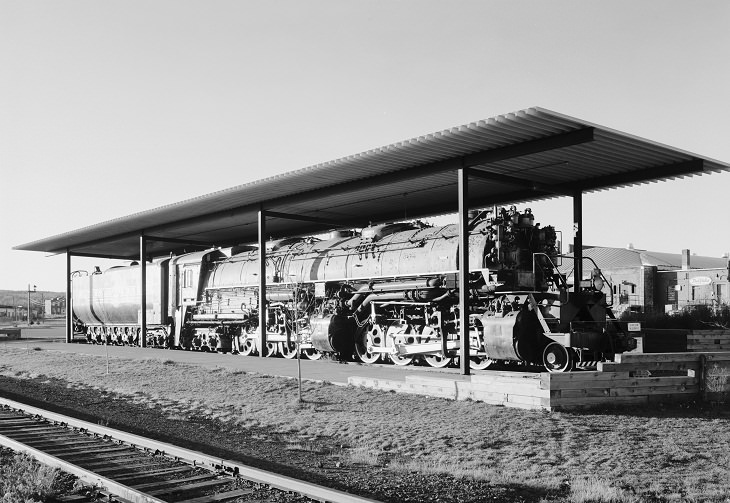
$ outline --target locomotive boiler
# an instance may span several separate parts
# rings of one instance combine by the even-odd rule
[[[174,257],[152,264],[159,283],[148,284],[148,344],[166,347],[295,357],[298,347],[304,356],[315,359],[326,353],[370,363],[381,361],[404,365],[417,361],[436,367],[449,365],[459,355],[458,226],[430,226],[418,221],[372,226],[359,232],[337,231],[324,238],[291,238],[267,243],[265,312],[259,317],[259,251],[253,246],[232,247],[228,256],[217,250]],[[590,280],[582,280],[572,292],[556,266],[558,254],[554,227],[539,227],[530,209],[520,212],[513,207],[471,213],[469,225],[469,326],[467,330],[473,368],[484,369],[502,361],[544,365],[549,371],[565,371],[595,363],[630,348],[633,340],[619,331],[602,290],[605,280],[596,267]],[[139,290],[130,285],[139,275],[135,265],[73,280],[74,313],[85,323],[91,341],[134,342],[127,334],[137,335],[139,309],[106,306],[111,283],[102,276],[128,277],[124,299],[139,299]],[[266,324],[266,346],[259,347],[259,318]],[[118,311],[118,316],[99,315]]]

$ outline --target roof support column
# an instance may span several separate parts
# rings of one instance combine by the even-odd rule
[[[266,297],[266,213],[262,204],[258,213],[258,236],[259,280],[259,334],[258,349],[260,357],[264,357],[266,354],[265,348],[267,343],[266,324],[267,314]]]
[[[458,282],[459,292],[460,360],[460,370],[463,375],[470,375],[469,311],[468,307],[469,285],[469,247],[468,210],[468,170],[461,167],[458,171],[458,200],[459,222],[459,278]],[[447,337],[444,332],[441,337]]]
[[[576,191],[573,195],[573,228],[574,238],[573,245],[574,267],[574,292],[580,292],[580,283],[583,277],[582,247],[583,249],[582,236],[583,213],[582,202],[582,191]]]
[[[140,282],[141,288],[140,297],[140,313],[139,317],[140,329],[140,339],[139,343],[140,347],[146,347],[147,319],[147,289],[146,266],[146,258],[147,254],[146,249],[147,239],[145,235],[140,235],[140,256],[139,260],[140,266]]]
[[[67,248],[66,253],[66,315],[65,319],[66,339],[67,344],[73,341],[72,295],[71,260],[71,252]]]

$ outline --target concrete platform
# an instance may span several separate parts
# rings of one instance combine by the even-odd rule
[[[626,406],[656,402],[688,401],[702,399],[717,401],[730,400],[730,352],[697,352],[693,353],[660,353],[652,354],[628,353],[616,356],[616,362],[599,364],[598,370],[555,374],[544,372],[493,371],[474,371],[471,376],[463,376],[457,368],[436,369],[431,367],[376,364],[341,363],[324,359],[315,361],[301,359],[302,377],[308,380],[324,381],[339,385],[361,386],[380,390],[423,395],[454,400],[471,400],[509,407],[547,410],[570,409],[600,406]],[[295,378],[298,372],[296,359],[248,357],[238,355],[116,346],[66,343],[63,328],[26,327],[22,329],[22,338],[16,340],[0,339],[0,345],[17,345],[23,347],[101,356],[109,354],[112,358],[169,360],[212,368],[218,367],[275,376]]]
[[[0,342],[0,348],[5,344],[14,344],[23,347],[36,348],[101,356],[108,354],[112,357],[134,359],[150,358],[204,366],[212,368],[217,367],[285,377],[297,377],[297,359],[248,357],[238,355],[120,346],[108,346],[78,343],[66,344],[64,327],[23,327],[21,340]],[[325,381],[341,385],[348,385],[348,379],[353,376],[381,379],[402,380],[408,375],[416,375],[448,378],[453,381],[467,379],[469,376],[461,376],[458,368],[442,369],[412,366],[401,367],[383,364],[368,365],[356,363],[341,363],[324,359],[313,361],[302,358],[302,378],[313,380]]]

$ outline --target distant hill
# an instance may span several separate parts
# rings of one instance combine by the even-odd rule
[[[27,307],[28,299],[28,294],[27,290],[0,290],[0,305],[5,306],[22,306]],[[43,291],[40,290],[35,292],[31,292],[31,304],[36,308],[42,305],[44,299],[50,299],[56,297],[65,297],[65,292]]]

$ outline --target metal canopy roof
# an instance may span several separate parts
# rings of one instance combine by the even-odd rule
[[[729,165],[541,108],[531,108],[404,141],[302,169],[20,245],[13,249],[133,259],[139,256],[139,235],[148,235],[147,250],[153,257],[208,247],[257,242],[258,237],[257,218],[260,208],[271,212],[267,219],[266,234],[275,238],[319,233],[335,227],[360,227],[368,224],[455,212],[457,208],[457,168],[470,168],[469,198],[471,207],[541,199],[713,172],[730,170]],[[283,218],[283,213],[311,219],[306,221]]]

